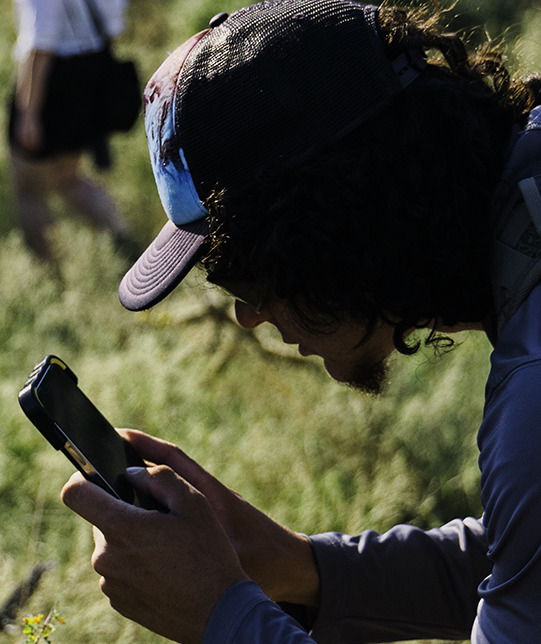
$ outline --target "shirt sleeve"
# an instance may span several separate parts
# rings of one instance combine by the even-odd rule
[[[491,564],[487,557],[485,530],[480,520],[470,518],[451,522],[440,528],[426,531],[407,525],[400,525],[383,534],[368,530],[356,537],[332,532],[311,537],[320,576],[321,586],[321,601],[319,611],[310,634],[320,644],[338,644],[432,638],[447,639],[469,639],[478,604],[477,586],[490,573]]]
[[[482,499],[485,510],[484,521],[486,528],[489,549],[488,553],[493,562],[492,574],[481,584],[479,593],[482,599],[472,641],[477,644],[539,641],[541,630],[541,478],[540,473],[541,451],[541,398],[539,390],[541,379],[541,362],[535,361],[514,370],[500,385],[491,397],[479,435]]]
[[[248,581],[237,584],[224,593],[216,606],[206,627],[203,644],[286,644],[314,644],[314,642],[293,618],[280,609],[276,603],[272,602],[255,582]]]
[[[121,35],[125,29],[126,24],[127,0],[97,0],[96,4],[105,22],[105,28],[109,38],[115,38]]]

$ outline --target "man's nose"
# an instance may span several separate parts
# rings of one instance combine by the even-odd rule
[[[236,300],[235,303],[235,316],[240,326],[247,329],[252,329],[265,322],[270,322],[272,318],[270,308],[264,305],[258,313],[255,308],[246,303]]]

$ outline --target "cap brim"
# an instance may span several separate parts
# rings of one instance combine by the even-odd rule
[[[201,247],[209,231],[208,219],[204,218],[179,227],[168,221],[154,240],[124,277],[119,287],[119,298],[122,305],[129,310],[136,311],[143,310],[151,307],[166,297],[182,280],[198,261],[201,255]]]

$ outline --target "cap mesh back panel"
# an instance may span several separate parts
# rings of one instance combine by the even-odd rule
[[[190,55],[179,80],[176,103],[176,132],[201,196],[217,184],[222,188],[244,182],[257,169],[278,163],[286,165],[313,152],[326,143],[340,137],[368,118],[377,108],[401,89],[374,29],[376,7],[345,0],[286,0],[265,2],[236,12],[201,41]]]

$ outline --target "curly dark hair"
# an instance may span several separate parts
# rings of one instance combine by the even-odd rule
[[[366,340],[380,318],[395,324],[395,347],[403,353],[413,353],[419,346],[405,343],[406,331],[431,325],[433,329],[425,342],[452,342],[433,331],[437,323],[446,326],[482,321],[492,312],[489,273],[490,232],[489,219],[491,196],[502,169],[512,125],[524,122],[531,107],[540,102],[539,79],[512,81],[501,54],[486,48],[469,52],[462,38],[445,32],[441,14],[430,15],[425,11],[386,7],[379,10],[379,25],[390,60],[412,47],[427,52],[429,64],[421,76],[369,121],[294,168],[264,168],[250,185],[240,190],[213,194],[206,205],[211,213],[213,231],[203,263],[211,279],[259,283],[287,301],[306,328],[324,331],[333,320],[352,319],[366,325]]]

